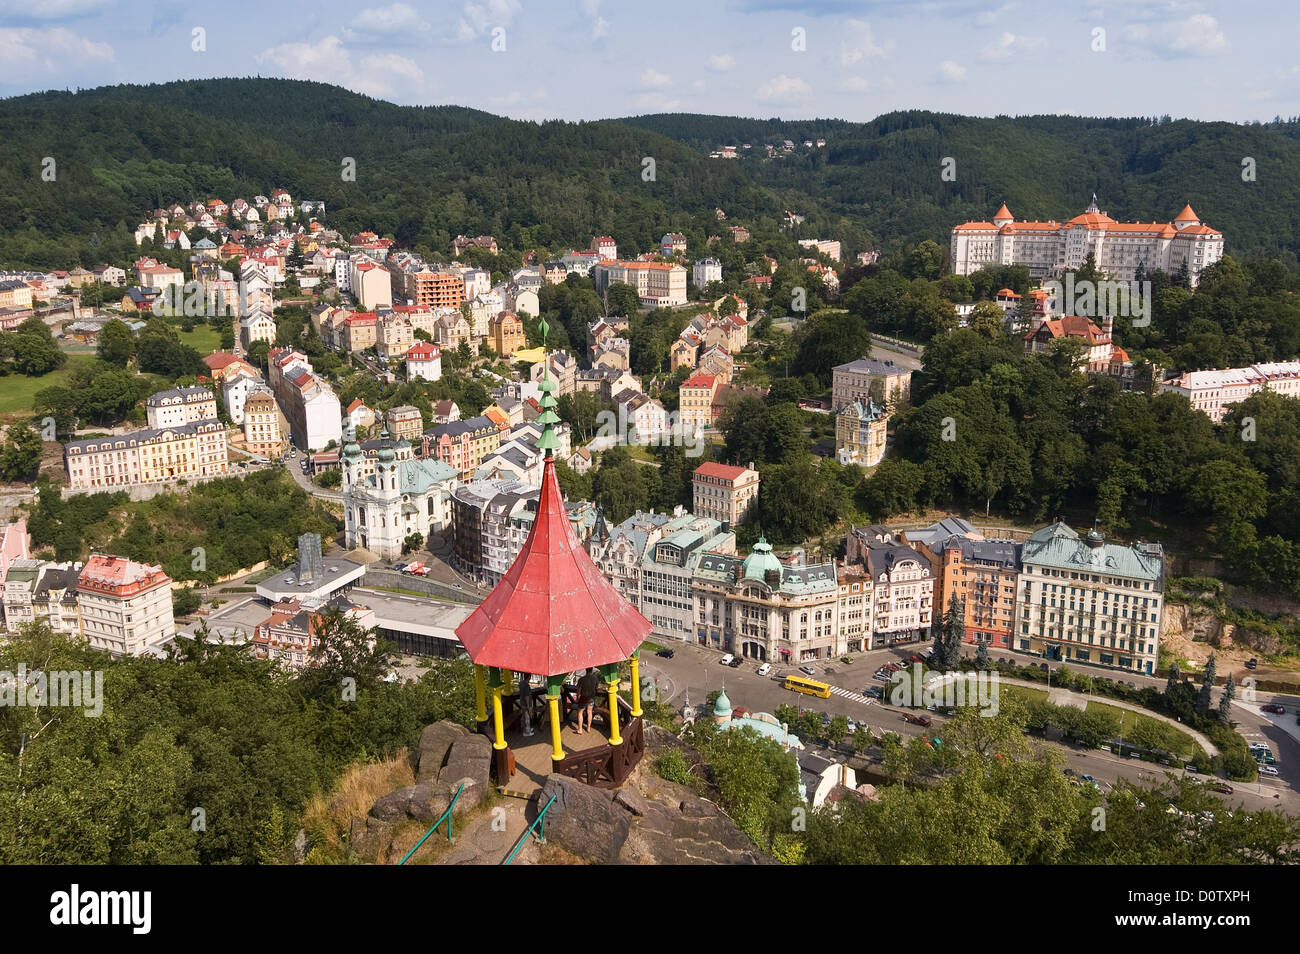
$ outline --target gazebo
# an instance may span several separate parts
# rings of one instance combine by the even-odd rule
[[[497,784],[504,789],[515,771],[515,759],[507,740],[507,731],[529,725],[528,687],[532,675],[544,677],[550,736],[550,771],[571,776],[600,787],[619,786],[644,754],[639,686],[639,648],[651,629],[651,623],[618,592],[591,560],[571,527],[555,472],[556,385],[548,370],[540,383],[543,432],[537,446],[545,455],[537,514],[528,537],[512,566],[483,602],[455,631],[475,666],[477,720],[481,731],[493,738]],[[579,704],[575,690],[565,684],[569,675],[591,667],[599,670],[609,701],[599,711],[609,727],[605,743],[566,755],[561,739],[563,726]],[[631,666],[631,707],[618,696],[619,664],[627,659]],[[625,734],[620,735],[620,706],[628,708]],[[546,335],[544,320],[539,329]]]

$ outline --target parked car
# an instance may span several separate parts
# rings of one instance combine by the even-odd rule
[[[735,657],[732,654],[728,653],[723,655],[720,661],[722,665],[730,666]]]
[[[926,715],[917,715],[906,711],[903,715],[904,720],[912,724],[928,727],[932,724],[931,718]]]
[[[1097,790],[1101,791],[1101,785],[1089,774],[1080,775],[1082,781],[1091,785]]]
[[[673,658],[675,650],[667,648],[663,648],[656,651],[656,656],[662,658]]]
[[[816,670],[812,667],[806,665],[799,667],[799,670],[805,674],[810,676],[816,674]]]
[[[1245,663],[1247,669],[1253,670],[1257,668],[1258,662],[1257,658],[1253,657]]]
[[[405,563],[399,563],[393,565],[392,570],[399,572],[403,572],[408,564]]]
[[[1279,776],[1279,771],[1274,767],[1270,765],[1262,765],[1258,767],[1259,774],[1275,777]]]
[[[868,687],[863,690],[864,697],[865,696],[877,699],[882,698],[882,693],[880,689],[876,687]]]
[[[1286,710],[1285,706],[1278,704],[1267,704],[1260,707],[1262,712],[1281,714],[1285,714]]]
[[[729,664],[731,668],[737,668],[742,665],[744,660],[740,657],[736,657]]]
[[[769,674],[772,668],[770,663],[764,663],[757,668],[756,673],[761,676],[765,676]]]
[[[1226,783],[1211,785],[1211,790],[1218,793],[1231,795],[1234,794],[1234,789]]]

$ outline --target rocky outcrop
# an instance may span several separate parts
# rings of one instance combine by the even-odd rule
[[[352,818],[348,840],[355,855],[363,862],[386,863],[395,828],[410,818],[430,825],[444,813],[458,789],[465,786],[453,810],[453,818],[475,810],[489,795],[492,750],[490,741],[454,723],[444,721],[425,727],[418,746],[410,756],[417,782],[387,793],[376,799],[365,818]]]
[[[758,849],[717,806],[686,788],[660,779],[645,771],[644,761],[618,792],[596,789],[562,775],[549,775],[540,793],[540,805],[556,796],[546,818],[546,838],[570,854],[594,864],[772,864],[776,860]]]
[[[1162,638],[1175,646],[1178,641],[1197,642],[1225,651],[1240,647],[1252,653],[1263,655],[1273,655],[1282,652],[1284,648],[1282,641],[1274,634],[1227,622],[1215,614],[1196,607],[1178,604],[1166,604],[1162,625]],[[1196,658],[1197,654],[1193,653],[1188,658]]]

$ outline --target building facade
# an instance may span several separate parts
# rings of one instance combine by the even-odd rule
[[[697,467],[692,476],[692,510],[698,516],[715,520],[730,527],[738,526],[757,508],[761,477],[758,471],[750,467],[742,467],[709,462]]]
[[[950,243],[952,271],[965,276],[985,267],[1000,265],[1026,265],[1034,278],[1051,278],[1082,267],[1091,253],[1097,268],[1115,281],[1134,281],[1139,269],[1147,273],[1157,270],[1173,275],[1186,265],[1191,285],[1195,287],[1203,270],[1223,257],[1224,235],[1201,222],[1188,204],[1171,223],[1119,223],[1098,209],[1095,196],[1085,212],[1063,223],[1055,222],[1016,221],[1004,203],[991,221],[962,223],[953,228]]]
[[[116,656],[136,656],[155,651],[175,637],[171,592],[173,583],[160,566],[150,566],[115,556],[95,554],[90,557],[77,579],[77,596],[80,608],[82,634],[93,648],[107,651]]]

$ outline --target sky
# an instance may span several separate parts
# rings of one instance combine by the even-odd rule
[[[316,0],[309,4],[231,0],[203,5],[175,0],[0,0],[0,95],[223,76],[260,76],[318,80],[403,105],[464,105],[519,119],[598,119],[661,112],[686,112],[791,119],[822,117],[862,122],[897,109],[925,109],[974,115],[1057,113],[1098,116],[1146,116],[1243,121],[1300,115],[1300,22],[1293,0],[1239,0],[1229,3],[1135,0],[1109,5],[1051,0],[813,0],[454,0],[442,3]]]

